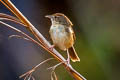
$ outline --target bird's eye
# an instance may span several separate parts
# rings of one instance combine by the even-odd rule
[[[57,18],[57,16],[53,17],[56,18]]]

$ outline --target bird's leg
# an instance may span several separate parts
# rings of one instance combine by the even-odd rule
[[[70,56],[67,48],[67,62],[66,60],[67,64],[70,64]]]
[[[54,44],[52,45],[51,46],[49,49],[54,50],[52,49],[56,46]]]

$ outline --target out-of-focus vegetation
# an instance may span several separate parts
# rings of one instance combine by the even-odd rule
[[[71,63],[75,69],[79,72],[86,78],[89,80],[119,80],[120,78],[120,68],[119,70],[120,64],[120,57],[119,59],[120,53],[120,1],[118,0],[11,0],[16,6],[37,28],[47,39],[51,42],[49,35],[50,21],[44,17],[45,15],[54,13],[59,12],[63,13],[70,18],[74,25],[73,28],[76,34],[76,38],[75,47],[78,54],[81,60],[80,62],[75,63]],[[8,40],[8,36],[12,34],[18,34],[14,32],[13,31],[3,27],[0,27],[0,80],[18,80],[18,76],[29,70],[40,62],[47,58],[52,57],[52,56],[47,53],[47,52],[35,45],[27,41],[20,39],[15,39],[15,38]],[[50,80],[50,73],[46,68],[52,65],[56,65],[56,62],[50,61],[50,63],[42,66],[34,73],[36,80]],[[61,66],[56,69],[57,75],[59,79],[60,80],[73,80],[70,75],[66,72],[64,68]],[[13,15],[3,6],[0,2],[0,12],[9,14]],[[10,24],[30,34],[27,30],[18,25],[11,23]],[[62,54],[65,55],[67,54]]]

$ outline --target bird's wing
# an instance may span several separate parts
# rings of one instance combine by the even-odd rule
[[[76,37],[74,32],[73,31],[73,36],[74,42],[76,39]]]
[[[71,28],[71,32],[72,32],[74,41],[76,40],[76,37],[73,29],[72,28],[73,27],[69,27]]]
[[[73,39],[76,40],[76,37],[74,32],[72,28],[73,27],[67,27],[65,28],[66,32],[71,33],[73,35]]]

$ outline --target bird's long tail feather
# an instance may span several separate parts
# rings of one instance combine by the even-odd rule
[[[73,62],[80,61],[80,59],[77,54],[73,46],[68,49],[68,50],[70,57]]]

